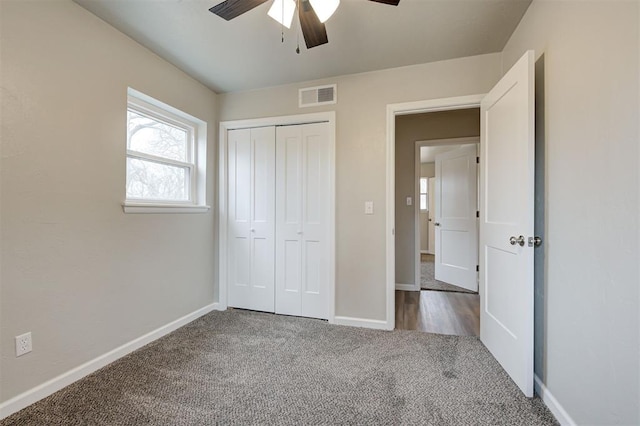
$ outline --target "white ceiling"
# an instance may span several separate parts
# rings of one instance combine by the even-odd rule
[[[222,0],[74,0],[74,1],[219,93],[253,89],[348,74],[357,73],[501,51],[532,0],[401,0],[399,6],[395,7],[364,0],[343,0],[335,14],[325,25],[330,43],[307,50],[300,34],[301,54],[295,52],[299,27],[296,21],[290,30],[285,30],[285,42],[281,43],[281,26],[266,15],[271,2],[263,4],[231,21],[225,21],[207,10]]]

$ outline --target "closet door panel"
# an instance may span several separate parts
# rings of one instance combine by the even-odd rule
[[[301,260],[302,250],[301,246],[302,224],[301,216],[302,208],[302,146],[300,142],[301,134],[300,126],[278,127],[276,137],[276,213],[276,313],[292,315],[301,315],[301,304],[302,264]]]
[[[275,311],[274,291],[275,275],[274,265],[275,251],[275,127],[265,127],[251,129],[251,145],[252,151],[251,166],[251,224],[250,228],[251,250],[251,283],[252,287],[250,309],[271,312]]]
[[[276,155],[277,159],[276,198],[276,313],[322,318],[328,318],[328,278],[327,235],[329,199],[328,125],[324,123],[282,127],[277,129]]]
[[[229,204],[229,248],[228,306],[272,312],[274,308],[275,203],[275,127],[267,128],[234,130],[228,131]]]
[[[328,318],[328,248],[329,192],[329,168],[328,123],[316,123],[302,126],[302,141],[304,157],[304,170],[302,183],[303,205],[302,217],[303,221],[303,263],[302,268],[304,272],[303,287],[301,294],[301,312],[303,316],[318,318]]]
[[[251,147],[249,130],[234,130],[228,132],[228,156],[229,202],[228,225],[228,251],[229,255],[228,262],[228,305],[233,306],[239,306],[243,304],[243,300],[249,298],[250,286],[250,242],[249,235],[250,221]]]

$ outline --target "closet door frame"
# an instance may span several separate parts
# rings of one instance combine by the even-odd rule
[[[335,186],[335,138],[336,120],[335,111],[275,117],[228,121],[221,122],[219,128],[218,213],[218,280],[217,287],[218,301],[216,305],[216,310],[226,310],[228,306],[227,301],[227,255],[226,251],[228,235],[228,149],[227,131],[231,130],[261,127],[294,125],[326,122],[329,126],[328,136],[329,152],[329,192],[330,214],[328,220],[328,233],[327,237],[329,262],[328,305],[328,323],[335,323],[335,199],[336,195]]]

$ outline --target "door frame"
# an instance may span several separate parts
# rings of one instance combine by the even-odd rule
[[[473,95],[426,100],[403,103],[388,104],[386,114],[387,127],[386,168],[386,323],[384,329],[393,330],[395,325],[395,216],[395,116],[451,110],[474,108],[479,108],[484,94]]]
[[[421,273],[420,222],[420,192],[419,181],[421,173],[421,163],[420,152],[422,147],[427,146],[438,146],[455,145],[476,144],[478,147],[480,143],[480,136],[475,136],[471,137],[465,137],[427,140],[415,141],[415,164],[414,168],[415,174],[415,204],[414,231],[415,235],[414,237],[416,258],[415,263],[415,280],[414,291],[420,291],[421,287],[420,283]],[[478,186],[478,176],[476,176],[476,183]],[[429,208],[429,213],[431,212]]]
[[[327,241],[329,254],[328,317],[329,323],[335,323],[335,200],[336,196],[335,183],[335,163],[336,117],[335,111],[328,112],[282,116],[226,121],[220,122],[219,129],[218,164],[218,242],[218,310],[226,310],[228,306],[227,293],[227,257],[225,248],[228,242],[228,230],[227,226],[228,214],[228,186],[227,175],[228,171],[227,160],[227,134],[228,130],[273,126],[284,126],[326,122],[329,126],[329,212],[329,217]]]

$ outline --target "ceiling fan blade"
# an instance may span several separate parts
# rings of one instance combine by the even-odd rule
[[[264,3],[269,0],[226,0],[209,9],[210,11],[228,21]]]
[[[398,6],[400,0],[369,0],[372,1],[389,5]]]
[[[307,0],[302,0],[299,4],[299,18],[303,35],[308,49],[324,44],[328,43],[328,40],[325,26],[319,19],[310,4]]]

